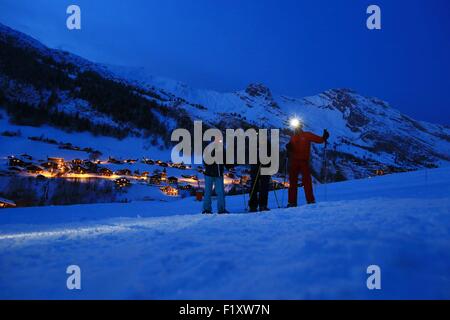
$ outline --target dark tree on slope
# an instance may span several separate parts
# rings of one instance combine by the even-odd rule
[[[146,129],[149,135],[159,136],[167,144],[171,140],[165,124],[160,121],[156,113],[187,124],[192,125],[190,118],[183,110],[178,109],[172,110],[142,96],[143,94],[158,99],[158,95],[106,78],[94,71],[82,71],[76,66],[63,60],[57,61],[51,56],[46,55],[30,47],[22,47],[11,36],[5,39],[0,39],[0,73],[6,80],[0,90],[9,90],[1,99],[10,105],[7,109],[12,115],[16,123],[35,125],[50,124],[71,131],[90,131],[96,134],[124,137],[128,133],[114,127],[102,125],[97,126],[85,119],[57,112],[53,107],[59,102],[58,92],[63,91],[69,92],[73,98],[79,98],[88,102],[95,110],[111,117],[121,126],[127,127],[131,126],[140,129]],[[30,105],[38,110],[31,110],[21,103],[22,96],[20,92],[11,92],[9,79],[33,88],[43,97],[49,97],[43,100],[37,105]],[[16,109],[23,108],[22,112]]]

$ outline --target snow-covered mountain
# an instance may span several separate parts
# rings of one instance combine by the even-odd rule
[[[262,84],[251,84],[243,90],[227,93],[193,88],[181,82],[154,76],[144,68],[132,68],[111,66],[93,63],[70,53],[48,48],[30,37],[0,24],[0,106],[6,109],[12,121],[18,124],[38,125],[46,124],[72,131],[84,131],[121,138],[128,136],[142,137],[166,148],[170,148],[170,133],[174,128],[181,127],[191,129],[193,120],[202,119],[207,125],[222,128],[231,128],[257,126],[282,129],[283,143],[287,140],[289,133],[287,126],[288,119],[294,115],[302,119],[307,129],[320,134],[325,127],[332,133],[328,149],[328,180],[343,180],[371,176],[377,172],[395,172],[450,165],[450,127],[415,120],[401,113],[382,100],[364,96],[350,89],[332,89],[314,96],[303,98],[294,98],[276,94]],[[315,177],[323,182],[323,146],[314,146],[312,164]]]
[[[325,127],[331,132],[329,156],[334,179],[343,179],[365,177],[377,170],[390,171],[412,170],[421,168],[448,165],[450,160],[450,127],[417,121],[401,113],[382,100],[372,97],[365,97],[350,89],[332,89],[314,96],[302,98],[295,98],[273,94],[270,89],[261,84],[251,84],[244,90],[228,93],[192,88],[183,83],[153,76],[143,68],[121,68],[108,66],[109,70],[116,74],[118,78],[127,79],[131,84],[167,95],[182,99],[184,107],[192,117],[204,120],[214,125],[221,121],[231,125],[235,122],[244,121],[258,126],[284,129],[284,133],[289,134],[286,129],[289,118],[296,115],[302,119],[307,129],[320,134]],[[318,178],[322,157],[321,146],[313,149],[313,164]]]

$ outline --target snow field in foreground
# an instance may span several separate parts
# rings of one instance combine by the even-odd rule
[[[200,204],[188,199],[172,202],[138,202],[127,204],[108,204],[12,209],[0,211],[0,298],[50,298],[77,299],[81,298],[170,299],[289,299],[338,298],[358,299],[401,298],[450,298],[450,172],[449,168],[386,176],[372,179],[343,182],[315,188],[319,204],[288,209],[273,209],[270,213],[203,216],[199,214]],[[66,288],[66,267],[72,264],[80,265],[82,275],[82,291],[71,291]],[[373,264],[381,266],[382,290],[369,291],[366,286],[366,268]],[[235,212],[243,212],[243,197],[227,197],[228,208]],[[270,206],[276,208],[276,200],[271,193]],[[281,201],[283,194],[279,192],[277,197]]]

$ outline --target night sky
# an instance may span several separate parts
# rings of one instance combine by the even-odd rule
[[[368,1],[354,0],[269,1],[261,0],[197,0],[193,1],[179,0],[129,0],[70,0],[0,0],[0,22],[34,37],[51,47],[64,49],[94,61],[125,66],[146,66],[153,74],[180,80],[194,87],[214,89],[220,91],[233,91],[242,89],[250,82],[263,82],[276,93],[299,97],[316,94],[331,88],[350,87],[364,95],[375,96],[387,101],[394,107],[417,119],[450,125],[450,18],[450,0],[415,0],[403,1],[381,0]],[[66,27],[66,7],[71,4],[80,5],[82,12],[82,31],[69,31]],[[382,12],[382,31],[371,31],[366,28],[366,7],[371,4],[380,5]]]

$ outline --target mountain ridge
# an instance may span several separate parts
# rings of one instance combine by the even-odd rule
[[[182,82],[152,75],[144,68],[120,67],[96,63],[65,51],[48,48],[33,38],[0,24],[0,43],[2,50],[0,57],[0,105],[13,115],[13,121],[27,121],[34,125],[46,123],[65,129],[79,131],[90,131],[102,135],[111,135],[119,138],[129,135],[134,135],[152,139],[152,144],[161,144],[166,148],[170,147],[170,131],[179,127],[191,129],[193,120],[202,120],[206,126],[223,128],[254,127],[280,128],[282,143],[286,143],[290,133],[287,125],[290,117],[297,116],[304,121],[306,129],[320,134],[325,127],[331,132],[327,162],[329,177],[324,177],[323,147],[314,146],[312,150],[312,166],[315,177],[319,180],[342,180],[372,176],[376,171],[399,172],[446,165],[450,165],[450,127],[416,120],[397,110],[381,99],[362,95],[349,88],[330,89],[313,96],[297,98],[277,94],[262,83],[249,84],[246,88],[232,92],[223,92],[193,88]]]

